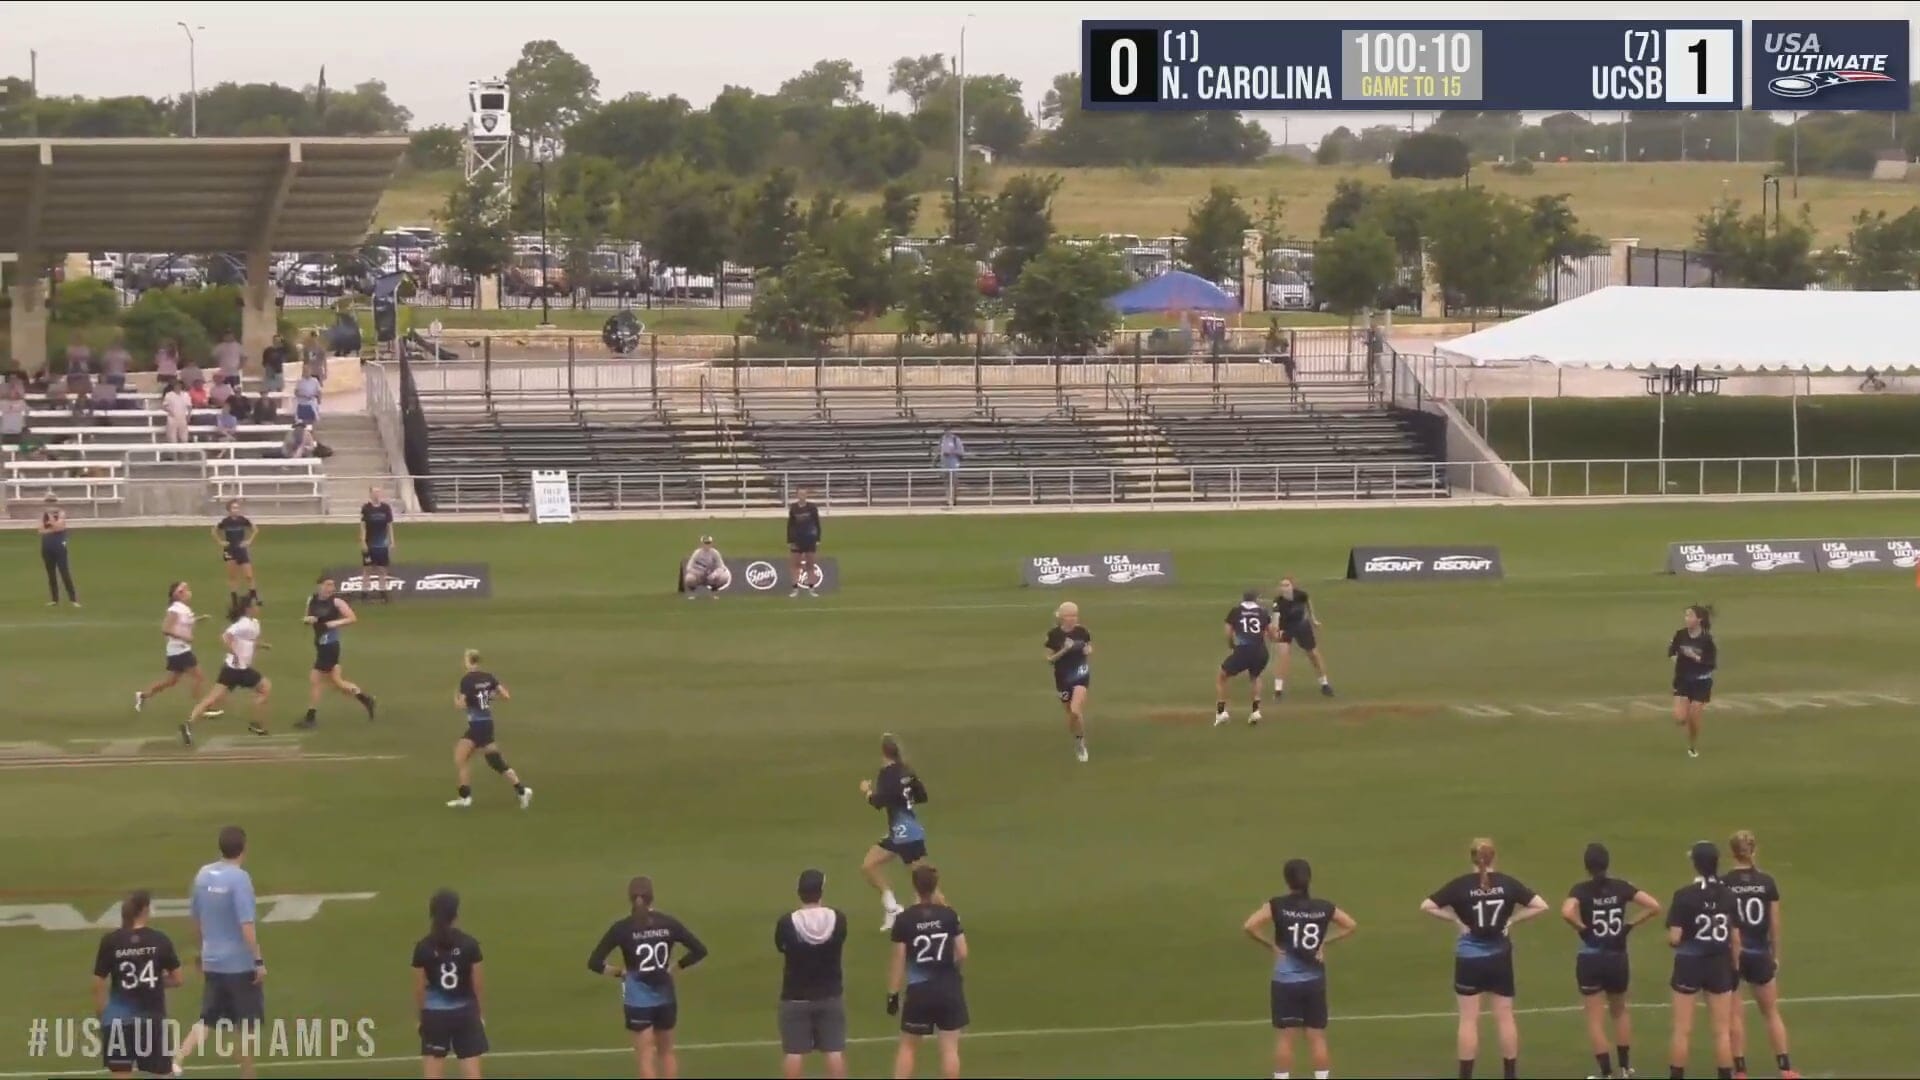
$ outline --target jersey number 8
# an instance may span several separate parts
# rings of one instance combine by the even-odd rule
[[[461,983],[459,967],[455,962],[445,962],[439,966],[438,981],[441,990],[452,991],[458,989]]]

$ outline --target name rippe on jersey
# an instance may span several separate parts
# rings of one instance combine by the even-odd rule
[[[87,918],[76,905],[61,903],[0,905],[0,929],[30,927],[51,931],[109,930],[121,926],[120,902],[116,900],[96,918]],[[318,915],[326,902],[373,900],[378,894],[371,892],[327,894],[278,894],[257,896],[260,923],[288,923],[309,921]],[[191,918],[191,900],[187,898],[154,898],[150,918],[182,920]]]

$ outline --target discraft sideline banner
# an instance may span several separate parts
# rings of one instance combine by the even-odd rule
[[[1346,574],[1349,580],[1368,581],[1403,579],[1438,580],[1463,578],[1476,579],[1498,579],[1504,576],[1499,548],[1490,546],[1453,545],[1448,546],[1356,547],[1351,549]]]
[[[490,572],[486,564],[453,563],[449,564],[399,564],[386,568],[389,588],[394,595],[440,598],[488,598],[491,594]],[[325,574],[336,582],[339,595],[352,600],[380,590],[379,568],[353,566],[328,569]]]

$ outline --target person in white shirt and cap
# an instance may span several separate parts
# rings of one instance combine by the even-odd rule
[[[701,588],[707,589],[710,597],[731,584],[731,574],[720,552],[716,549],[711,535],[701,537],[699,547],[690,555],[683,566],[681,578],[682,591],[687,599],[694,599]]]

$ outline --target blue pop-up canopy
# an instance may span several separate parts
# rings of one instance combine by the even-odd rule
[[[1182,271],[1171,271],[1142,281],[1110,299],[1109,303],[1123,315],[1151,312],[1192,311],[1239,311],[1240,305],[1238,301],[1216,285],[1196,275]]]

